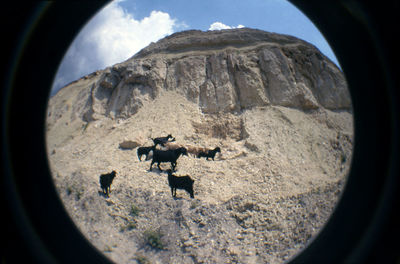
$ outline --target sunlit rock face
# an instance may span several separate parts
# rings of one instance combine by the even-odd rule
[[[304,110],[322,108],[333,110],[351,109],[351,101],[343,74],[337,66],[312,45],[294,37],[250,29],[234,29],[218,31],[186,31],[174,34],[148,46],[126,61],[85,77],[92,80],[91,85],[83,89],[76,100],[77,106],[75,115],[81,116],[89,121],[104,116],[115,118],[126,118],[136,113],[145,101],[153,100],[161,90],[177,91],[191,101],[198,103],[204,113],[236,112],[256,106],[274,105],[283,106]]]

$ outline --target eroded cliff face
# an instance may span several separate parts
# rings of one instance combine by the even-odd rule
[[[150,45],[127,61],[89,75],[67,86],[61,90],[81,89],[72,100],[76,109],[72,115],[81,118],[87,122],[106,116],[112,118],[127,118],[136,113],[145,101],[152,100],[159,95],[161,90],[176,91],[200,106],[204,113],[237,112],[257,106],[275,105],[307,110],[321,107],[332,110],[351,110],[351,101],[343,74],[331,61],[310,44],[290,36],[280,35],[252,29],[229,30],[204,32],[200,31],[190,31],[177,33]],[[49,105],[50,120],[56,121],[57,115],[51,116],[53,110],[60,109],[61,101],[57,102],[56,95],[51,99],[56,102]],[[81,86],[83,82],[87,83],[86,87]]]

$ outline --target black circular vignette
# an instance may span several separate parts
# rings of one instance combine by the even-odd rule
[[[2,237],[4,260],[8,263],[52,263],[56,262],[67,263],[106,263],[110,262],[85,239],[67,214],[55,189],[50,173],[46,150],[45,133],[45,119],[50,89],[58,67],[68,47],[84,24],[107,2],[104,1],[58,1],[52,2],[10,3],[5,8],[4,25],[8,25],[7,32],[10,43],[7,49],[8,60],[4,67],[8,74],[4,79],[3,94],[2,160],[3,164],[2,186],[5,211],[1,212],[6,223]]]
[[[400,220],[396,212],[398,208],[399,184],[398,180],[399,170],[399,78],[394,65],[399,56],[395,40],[398,30],[394,29],[396,13],[400,11],[397,1],[385,1],[364,3],[364,1],[343,1],[291,0],[297,7],[314,22],[334,50],[348,83],[353,103],[355,131],[355,141],[350,175],[338,205],[326,225],[304,250],[291,259],[291,263],[393,263],[399,256],[399,247],[390,240],[398,237]],[[4,222],[2,240],[3,259],[8,263],[19,263],[28,257],[30,263],[108,263],[109,261],[84,238],[68,216],[55,190],[48,164],[45,143],[45,118],[50,89],[58,66],[69,45],[82,27],[107,2],[103,1],[61,1],[48,4],[36,2],[28,4],[10,4],[3,9],[2,25],[11,25],[5,28],[5,57],[2,61],[2,125],[2,213]]]

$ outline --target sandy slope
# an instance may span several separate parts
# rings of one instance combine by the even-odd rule
[[[277,263],[289,258],[299,251],[322,226],[328,218],[340,194],[351,162],[352,140],[352,115],[347,112],[334,112],[326,110],[317,110],[306,113],[293,109],[275,106],[258,107],[235,114],[204,115],[195,104],[172,92],[163,92],[153,101],[149,101],[133,116],[124,120],[101,119],[91,122],[87,127],[79,118],[71,122],[60,122],[48,129],[48,146],[49,158],[56,185],[67,210],[84,235],[100,250],[114,261],[120,263],[136,263],[139,259],[157,263]],[[187,193],[178,189],[178,199],[172,199],[165,173],[160,172],[155,165],[152,172],[148,171],[151,162],[139,162],[135,150],[121,150],[118,146],[123,140],[132,140],[144,145],[151,145],[150,137],[163,136],[171,133],[178,143],[213,148],[220,145],[222,153],[217,155],[215,161],[183,156],[178,160],[177,175],[189,175],[194,179],[195,199],[190,199]],[[110,199],[100,195],[99,175],[114,169],[119,173],[113,184]],[[147,243],[145,230],[152,230],[160,235],[164,250],[156,249]],[[138,209],[138,213],[131,211],[132,206]],[[162,168],[168,168],[170,164],[163,164]]]

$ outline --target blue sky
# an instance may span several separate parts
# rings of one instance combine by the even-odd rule
[[[311,21],[292,4],[284,0],[203,0],[199,1],[189,0],[118,0],[110,3],[101,10],[85,25],[72,43],[60,65],[53,84],[52,95],[63,86],[87,74],[123,61],[129,58],[147,45],[175,32],[192,29],[207,30],[217,30],[227,28],[245,27],[254,28],[277,33],[292,35],[311,43],[338,65],[337,59],[325,39]]]

